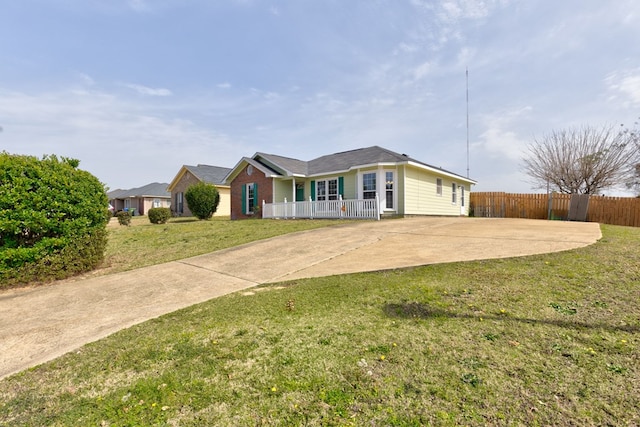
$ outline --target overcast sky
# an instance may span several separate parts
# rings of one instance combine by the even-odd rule
[[[111,189],[138,187],[153,182],[170,182],[183,164],[206,164],[229,167],[258,151],[306,160],[349,149],[378,145],[467,176],[466,75],[468,67],[469,109],[470,177],[478,181],[473,191],[532,192],[530,183],[520,171],[525,145],[555,129],[584,125],[632,125],[640,115],[640,0],[336,0],[6,0],[0,14],[0,149],[13,154],[53,154],[80,159],[80,168],[92,173]]]

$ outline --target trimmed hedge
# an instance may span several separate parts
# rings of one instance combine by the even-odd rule
[[[104,186],[90,173],[77,169],[79,160],[46,156],[41,159],[32,156],[12,155],[2,151],[0,155],[0,287],[60,279],[93,269],[103,261],[107,240],[106,225],[109,219],[108,202]]]
[[[170,208],[150,208],[147,212],[150,222],[154,224],[163,224],[167,222],[172,216]]]
[[[210,219],[216,211],[219,204],[220,198],[217,188],[212,184],[200,182],[187,188],[184,196],[187,202],[188,207],[194,216],[201,220]]]

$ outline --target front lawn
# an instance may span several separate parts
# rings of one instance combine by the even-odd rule
[[[603,225],[603,238],[592,246],[566,252],[510,259],[445,264],[373,273],[346,275],[273,284],[209,301],[124,330],[49,363],[0,381],[0,425],[194,426],[325,425],[383,426],[460,425],[640,425],[640,241],[640,229]]]

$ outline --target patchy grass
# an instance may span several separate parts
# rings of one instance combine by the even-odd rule
[[[310,220],[287,221],[283,220],[252,220],[232,221],[227,217],[216,217],[206,221],[200,221],[194,217],[172,218],[165,224],[151,224],[146,216],[132,217],[131,226],[120,226],[116,220],[112,220],[108,226],[109,238],[104,261],[100,269],[89,274],[107,274],[182,259],[284,234],[317,228],[344,224],[344,221]]]
[[[223,297],[170,314],[120,332],[46,364],[0,381],[0,425],[112,425],[248,426],[263,425],[373,425],[377,426],[464,425],[640,425],[640,304],[640,229],[603,226],[603,239],[592,246],[567,252],[519,258],[437,265],[373,273],[338,276],[281,283]]]

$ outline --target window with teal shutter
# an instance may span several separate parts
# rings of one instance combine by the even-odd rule
[[[253,189],[254,203],[254,207],[251,212],[255,212],[255,207],[260,206],[260,202],[258,196],[258,185],[257,183],[253,183]]]
[[[256,194],[255,189],[255,184],[251,183],[250,184],[246,184],[246,206],[247,208],[245,213],[247,214],[251,214],[254,212],[255,202],[256,201],[255,196]]]
[[[341,197],[344,198],[344,177],[339,177],[338,180],[338,192]]]
[[[242,202],[242,213],[245,214],[246,214],[247,210],[246,209],[246,185],[242,185],[241,190],[242,188],[242,198],[241,196]]]
[[[311,181],[311,197],[314,202],[316,199],[316,183],[315,181]]]

